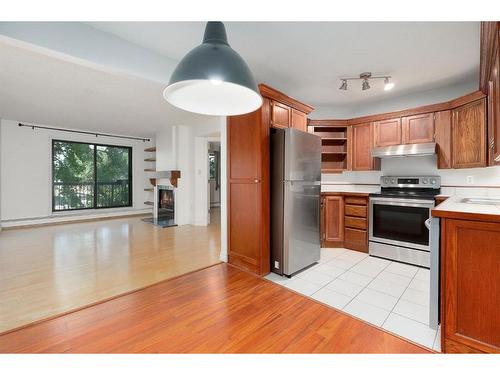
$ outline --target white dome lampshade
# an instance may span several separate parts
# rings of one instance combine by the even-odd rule
[[[248,66],[238,53],[231,48],[228,43],[225,28],[222,22],[208,22],[206,26],[203,43],[189,52],[179,63],[171,76],[170,81],[163,93],[164,98],[173,105],[184,110],[200,114],[224,116],[238,115],[253,112],[262,106],[262,99],[253,75]]]

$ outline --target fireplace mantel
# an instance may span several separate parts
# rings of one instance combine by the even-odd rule
[[[163,178],[169,179],[172,186],[177,187],[177,180],[181,177],[181,173],[180,170],[172,170],[168,171],[160,171],[156,172],[156,180]]]

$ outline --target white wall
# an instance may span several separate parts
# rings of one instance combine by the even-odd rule
[[[343,119],[401,110],[448,101],[478,90],[478,79],[471,79],[457,84],[456,84],[399,96],[391,97],[387,97],[380,100],[362,104],[338,106],[318,105],[314,111],[308,116],[313,119]]]
[[[0,120],[0,196],[1,218],[3,226],[41,222],[60,221],[67,220],[66,216],[85,215],[108,215],[112,212],[117,212],[121,214],[132,211],[141,212],[148,209],[144,204],[146,194],[144,190],[148,183],[144,171],[144,148],[151,146],[153,142],[146,142],[104,137],[98,137],[53,131],[32,129],[18,126],[18,122],[10,120]],[[76,211],[69,213],[52,213],[51,176],[51,139],[78,141],[128,146],[132,147],[133,158],[132,162],[133,170],[133,207],[116,209]]]
[[[493,195],[500,195],[500,167],[475,168],[459,169],[437,169],[437,165],[436,156],[426,157],[413,157],[382,159],[381,166],[381,171],[359,172],[346,172],[339,174],[322,174],[322,183],[343,184],[379,184],[379,178],[383,175],[437,175],[441,176],[442,192],[444,194],[476,193],[480,195],[488,194]],[[468,175],[473,177],[473,183],[469,184],[467,180]]]
[[[207,185],[208,175],[208,142],[215,139],[220,140],[221,154],[221,250],[220,258],[223,261],[227,261],[227,211],[226,202],[227,193],[226,180],[227,176],[226,163],[227,153],[226,144],[226,118],[207,118],[206,124],[197,126],[176,125],[175,129],[167,128],[156,135],[157,145],[157,171],[164,167],[181,170],[181,174],[176,191],[176,219],[178,225],[188,224],[207,225],[208,193]],[[168,146],[172,149],[163,149]]]

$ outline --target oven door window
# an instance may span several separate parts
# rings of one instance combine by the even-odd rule
[[[373,236],[378,238],[423,245],[429,245],[429,230],[425,227],[425,222],[429,217],[429,208],[419,207],[409,207],[377,204],[373,204]]]

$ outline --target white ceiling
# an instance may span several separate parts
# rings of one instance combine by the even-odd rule
[[[226,22],[226,27],[230,44],[249,64],[259,82],[264,82],[312,105],[349,105],[366,103],[472,80],[478,80],[479,70],[479,48],[480,22],[256,22]],[[204,23],[198,22],[92,22],[92,26],[177,60],[181,59],[188,51],[200,43],[203,35]],[[338,90],[340,83],[338,78],[344,76],[355,76],[364,71],[392,75],[396,86],[391,92],[382,91],[382,82],[372,83],[372,90],[362,91],[359,82],[353,83],[347,92]]]
[[[29,123],[46,124],[51,126],[148,137],[163,129],[169,124],[183,125],[202,124],[213,121],[213,117],[196,115],[174,108],[163,99],[161,94],[164,87],[161,83],[121,74],[108,72],[4,43],[0,42],[0,117]]]

